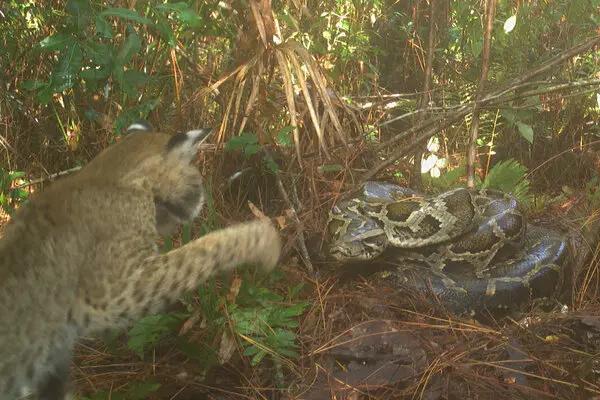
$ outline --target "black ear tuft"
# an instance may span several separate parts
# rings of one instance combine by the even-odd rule
[[[167,151],[169,151],[182,144],[188,140],[187,134],[183,132],[178,132],[170,138],[167,144]]]
[[[142,120],[137,120],[128,127],[126,131],[127,133],[138,132],[150,132],[154,131],[153,127],[151,125],[148,121]]]
[[[180,151],[193,153],[197,150],[198,146],[206,139],[211,132],[211,128],[203,128],[205,129],[191,130],[186,133],[180,132],[171,137],[167,144],[167,151],[171,151],[176,148],[181,148]]]

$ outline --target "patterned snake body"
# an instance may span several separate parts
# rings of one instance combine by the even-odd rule
[[[328,256],[339,261],[383,261],[389,268],[376,275],[376,279],[394,286],[407,286],[422,290],[430,289],[446,305],[458,312],[469,312],[484,309],[511,308],[535,298],[553,296],[562,278],[562,271],[566,253],[566,238],[556,231],[527,224],[516,199],[512,195],[490,190],[455,189],[432,197],[424,197],[409,189],[387,183],[367,182],[358,195],[339,202],[331,211],[328,226]]]

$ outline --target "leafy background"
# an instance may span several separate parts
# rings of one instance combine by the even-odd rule
[[[198,160],[212,195],[200,220],[164,242],[165,251],[233,221],[248,218],[248,201],[275,219],[285,233],[295,237],[299,225],[311,241],[322,232],[327,212],[339,195],[379,162],[412,143],[412,138],[386,145],[395,135],[438,115],[448,115],[476,98],[482,66],[485,1],[374,0],[206,1],[5,0],[0,6],[0,202],[3,222],[54,174],[68,173],[117,140],[130,122],[142,117],[168,133],[205,126],[216,127],[212,144],[204,149]],[[179,374],[224,382],[255,398],[263,387],[286,388],[314,364],[311,351],[343,329],[327,308],[341,297],[345,308],[362,301],[331,289],[327,280],[314,279],[292,260],[284,273],[263,281],[247,274],[203,285],[173,312],[144,318],[131,329],[87,346],[98,351],[79,350],[77,382],[89,399],[139,399],[174,395],[181,385]],[[600,99],[599,45],[577,55],[480,110],[477,142],[476,185],[514,192],[533,216],[558,209],[574,196],[583,196],[588,204],[598,205],[598,154]],[[599,34],[599,0],[496,1],[487,86],[491,91],[550,60],[553,56]],[[426,191],[437,192],[465,183],[467,145],[474,116],[469,113],[439,128],[415,156],[412,152],[378,172],[379,178],[406,184],[417,179]],[[582,307],[598,297],[587,283],[570,306]],[[429,93],[421,93],[427,74],[428,39],[434,36]],[[586,283],[598,278],[598,272],[591,272]],[[570,83],[564,91],[552,89]],[[420,172],[413,167],[422,159]],[[180,364],[193,372],[181,372]]]

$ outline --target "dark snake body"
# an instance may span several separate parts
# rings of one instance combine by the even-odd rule
[[[448,307],[459,313],[477,311],[515,308],[535,298],[552,296],[562,280],[562,272],[566,254],[566,238],[554,230],[527,224],[514,197],[497,191],[457,189],[431,197],[419,196],[412,190],[388,183],[366,182],[358,195],[339,202],[331,211],[328,226],[328,255],[333,259],[350,262],[374,260],[387,266],[386,270],[376,274],[376,279],[387,284],[432,291]]]

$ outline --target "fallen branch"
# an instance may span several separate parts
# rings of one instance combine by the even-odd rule
[[[600,43],[600,34],[581,44],[566,50],[547,61],[542,65],[526,72],[520,76],[508,82],[500,88],[490,92],[478,101],[478,107],[486,106],[496,100],[501,101],[500,99],[508,93],[520,88],[531,79],[538,75],[547,71],[553,67],[581,53],[586,51]],[[455,112],[457,114],[453,116],[446,115],[426,120],[378,145],[375,149],[377,151],[390,146],[404,139],[408,136],[436,124],[440,123],[447,118],[461,117],[469,113],[474,106],[476,102],[471,102],[458,107]]]
[[[296,207],[290,198],[283,184],[279,171],[275,171],[274,173],[278,190],[281,196],[289,210],[293,221],[296,226],[296,239],[299,253],[308,271],[311,275],[314,275],[314,269],[306,244],[306,240],[304,234],[304,226],[297,213]],[[275,162],[271,154],[267,149],[263,148],[263,152],[266,158],[270,160],[273,164]]]
[[[70,174],[79,170],[83,167],[78,166],[72,168],[49,175],[45,177],[41,177],[27,182],[19,185],[15,186],[15,189],[19,189],[39,184],[48,181],[52,181],[60,177]]]
[[[396,150],[384,160],[360,177],[358,184],[369,180],[382,170],[413,151],[422,143],[441,130],[449,126],[456,121],[470,113],[476,105],[480,107],[492,104],[498,104],[515,98],[515,96],[505,97],[506,94],[516,89],[530,79],[542,73],[572,57],[590,49],[600,43],[600,34],[581,44],[564,51],[542,65],[527,72],[506,84],[501,88],[489,93],[478,100],[463,105],[452,112],[428,120],[411,128],[376,146],[375,151],[384,149],[417,132],[422,132],[407,146]],[[569,84],[555,86],[555,90],[564,90],[565,88],[576,87]],[[530,95],[546,93],[533,90]],[[585,81],[586,85],[591,81]]]

